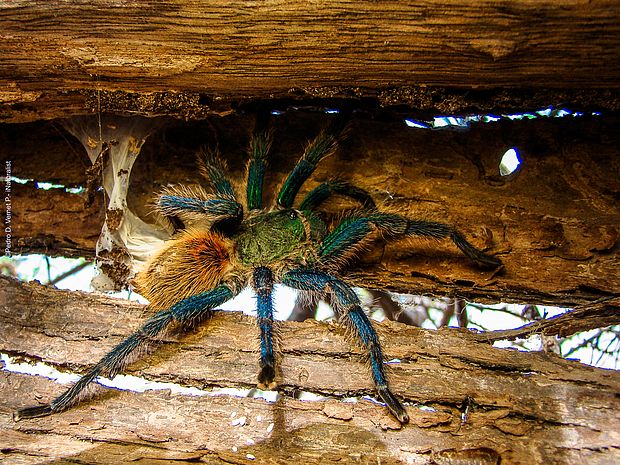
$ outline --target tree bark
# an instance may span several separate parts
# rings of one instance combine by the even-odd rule
[[[108,391],[60,415],[14,423],[10,414],[17,408],[46,401],[66,388],[43,378],[2,372],[0,419],[2,454],[9,463],[35,463],[43,458],[60,462],[116,463],[120,460],[150,463],[161,460],[215,463],[255,463],[403,463],[564,464],[572,463],[607,464],[619,460],[620,374],[561,359],[553,354],[529,353],[497,349],[476,341],[468,331],[452,329],[428,331],[393,323],[376,324],[388,359],[400,359],[388,367],[394,391],[408,403],[411,424],[401,427],[382,407],[361,398],[353,403],[342,401],[348,396],[374,395],[368,370],[358,349],[351,349],[338,326],[310,321],[301,323],[285,322],[279,323],[282,352],[279,380],[281,396],[277,402],[225,395],[196,397],[162,392],[133,393]],[[0,350],[27,360],[39,360],[61,369],[81,372],[138,327],[146,312],[143,306],[96,295],[55,290],[36,284],[22,284],[7,278],[0,278]],[[257,340],[254,319],[234,313],[217,313],[213,318],[188,334],[165,337],[161,348],[130,367],[129,373],[155,381],[165,381],[208,390],[215,388],[248,388],[254,386],[257,369],[257,353],[248,341]],[[293,397],[302,390],[328,397],[313,401],[299,401]]]
[[[149,222],[152,194],[167,184],[199,182],[193,154],[203,145],[219,146],[237,188],[241,188],[253,111],[261,104],[284,112],[273,119],[274,141],[266,183],[271,200],[311,136],[326,124],[325,109],[347,105],[356,112],[339,152],[323,162],[305,188],[338,176],[370,192],[381,209],[456,225],[476,245],[501,258],[505,266],[496,273],[476,269],[450,244],[415,241],[378,245],[349,270],[347,281],[362,287],[408,293],[456,296],[483,302],[520,302],[577,307],[569,314],[514,330],[479,334],[452,329],[431,332],[394,323],[376,324],[387,358],[394,392],[406,402],[412,423],[402,427],[382,407],[362,396],[375,396],[362,352],[348,344],[340,327],[311,321],[279,323],[282,351],[278,401],[211,394],[222,388],[250,389],[256,384],[258,342],[253,318],[220,311],[193,332],[165,335],[159,349],[129,367],[131,375],[203,390],[201,397],[154,390],[144,393],[108,391],[62,414],[15,423],[10,416],[15,409],[49,400],[67,388],[44,378],[0,371],[0,451],[3,463],[190,463],[318,463],[551,464],[620,462],[620,375],[542,353],[525,353],[491,348],[490,342],[536,334],[563,336],[620,322],[618,240],[620,181],[618,116],[608,112],[620,110],[620,5],[615,1],[413,2],[278,2],[113,1],[65,2],[56,1],[0,2],[0,123],[0,128],[1,166],[11,170],[1,206],[9,252],[91,257],[106,212],[102,194],[91,205],[65,188],[85,186],[89,162],[79,144],[53,119],[92,114],[102,124],[127,128],[125,119],[110,114],[176,117],[160,119],[134,167],[128,206]],[[138,327],[150,311],[139,305],[90,294],[64,292],[0,277],[0,351],[18,359],[47,364],[61,371],[81,373]],[[407,128],[403,119],[431,119],[438,114],[505,114],[566,105],[570,110],[588,109],[588,116],[566,120],[506,121],[451,132]],[[517,173],[502,178],[498,168],[501,155],[510,147],[518,148],[522,163]],[[336,198],[325,208],[329,216],[356,205]],[[42,181],[61,185],[47,191],[35,185]],[[314,401],[300,401],[299,392],[314,394]],[[292,106],[315,112],[286,111]]]
[[[410,217],[454,224],[475,244],[502,258],[505,268],[497,273],[477,269],[448,242],[408,241],[375,246],[348,272],[348,280],[361,287],[406,293],[465,297],[472,300],[515,302],[573,307],[590,304],[602,298],[617,296],[620,269],[618,263],[620,211],[616,197],[620,193],[617,118],[613,116],[564,120],[539,120],[478,125],[465,132],[418,130],[406,127],[403,122],[384,122],[362,117],[355,119],[338,153],[322,162],[301,193],[336,175],[370,192],[381,209],[400,212]],[[253,122],[252,116],[234,115],[191,124],[167,123],[147,141],[132,172],[129,206],[147,221],[155,221],[149,213],[154,193],[169,183],[201,182],[195,168],[194,152],[202,145],[219,146],[240,194],[245,173],[246,149]],[[45,192],[15,185],[12,203],[13,253],[43,252],[75,256],[94,249],[103,202],[81,211],[81,199],[60,189]],[[6,158],[11,159],[14,176],[72,186],[85,183],[85,165],[89,162],[76,156],[82,149],[59,132],[55,124],[5,126]],[[291,112],[273,119],[274,143],[265,186],[270,198],[294,164],[308,139],[327,123],[325,115]],[[499,160],[510,146],[519,149],[522,165],[513,176],[499,176]],[[334,214],[356,205],[337,199],[325,208]],[[124,127],[124,118],[105,117],[102,121]]]
[[[405,105],[452,113],[494,103],[495,107],[522,108],[531,95],[507,89],[533,89],[549,106],[580,102],[618,109],[618,92],[588,93],[596,89],[618,89],[620,70],[620,6],[613,0],[514,1],[510,2],[480,1],[473,3],[438,0],[419,2],[333,0],[312,4],[299,0],[283,1],[273,0],[250,4],[243,1],[194,2],[189,0],[126,2],[95,0],[90,2],[34,1],[0,2],[0,23],[4,34],[0,46],[0,121],[24,122],[104,110],[192,118],[236,108],[240,102],[259,99],[339,98],[373,98],[382,105]]]

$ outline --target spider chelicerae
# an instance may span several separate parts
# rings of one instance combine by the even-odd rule
[[[340,275],[351,261],[371,242],[380,238],[388,240],[417,236],[439,239],[450,238],[463,253],[480,266],[496,268],[502,261],[475,248],[453,227],[437,222],[410,219],[398,214],[379,211],[368,192],[341,180],[323,182],[309,192],[297,207],[293,206],[300,189],[322,159],[335,151],[343,127],[342,118],[337,118],[310,143],[277,194],[274,207],[265,208],[263,204],[263,181],[270,144],[270,133],[259,123],[250,140],[245,201],[243,205],[226,177],[223,164],[215,153],[204,151],[199,156],[200,171],[208,184],[208,188],[179,185],[165,188],[156,198],[156,210],[173,225],[175,233],[135,277],[135,286],[157,312],[139,329],[115,347],[72,386],[49,404],[21,409],[14,414],[15,420],[39,417],[66,410],[84,397],[86,388],[100,376],[114,377],[148,344],[156,341],[173,323],[188,327],[205,318],[220,305],[236,296],[245,287],[252,286],[257,298],[257,322],[260,340],[258,386],[263,389],[276,388],[277,356],[275,348],[272,291],[275,283],[281,283],[307,295],[312,303],[323,297],[330,301],[349,334],[365,351],[377,393],[394,417],[403,424],[409,422],[406,410],[389,388],[380,342],[354,291]],[[318,208],[332,195],[345,196],[361,204],[360,209],[347,213],[330,231]]]

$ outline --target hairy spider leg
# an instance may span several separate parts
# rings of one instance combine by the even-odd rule
[[[230,182],[226,177],[224,165],[219,157],[217,150],[202,150],[198,156],[198,163],[201,174],[208,180],[211,182],[215,192],[218,197],[229,198],[233,200],[236,200],[235,194]]]
[[[227,285],[222,284],[212,290],[186,298],[173,305],[170,309],[159,312],[147,320],[143,326],[115,347],[73,385],[66,391],[47,405],[26,408],[15,412],[14,419],[16,420],[46,416],[58,412],[64,411],[80,400],[80,396],[87,387],[100,376],[114,377],[123,370],[130,360],[131,355],[138,349],[155,340],[171,323],[176,321],[182,325],[187,326],[207,315],[210,310],[234,297],[235,293]]]
[[[271,135],[268,128],[270,116],[270,112],[267,108],[262,108],[257,111],[254,131],[250,140],[249,149],[250,158],[247,167],[247,180],[246,193],[247,205],[249,210],[258,210],[263,208],[263,185],[266,168],[266,161],[271,145]]]
[[[185,188],[171,187],[157,198],[157,208],[162,215],[169,220],[174,228],[175,232],[186,228],[188,223],[207,220],[211,223],[211,227],[225,228],[237,225],[243,220],[243,206],[231,198],[214,197],[208,194],[205,199],[204,193],[194,193]]]
[[[355,252],[358,245],[368,238],[371,233],[377,229],[388,237],[396,238],[410,236],[419,236],[440,239],[449,237],[464,254],[480,266],[495,268],[502,264],[501,260],[485,253],[478,249],[468,242],[460,232],[451,226],[435,222],[420,220],[410,220],[399,215],[387,213],[374,213],[362,216],[345,218],[323,241],[319,249],[320,263],[325,264],[345,260]]]
[[[242,206],[234,200],[227,198],[211,198],[206,200],[190,197],[186,197],[164,194],[159,196],[157,203],[159,210],[167,216],[182,216],[188,213],[195,213],[205,215],[206,218],[219,221],[226,219],[237,218],[243,214]]]
[[[264,177],[266,169],[266,160],[271,145],[271,141],[268,131],[254,133],[250,141],[250,145],[249,149],[250,155],[250,159],[247,170],[247,201],[248,209],[253,210],[262,209],[263,185]]]
[[[280,207],[289,208],[293,205],[294,200],[300,189],[303,184],[314,171],[321,160],[330,154],[333,153],[337,145],[337,135],[329,130],[324,130],[307,146],[302,157],[287,178],[281,188],[277,198],[277,203]]]
[[[376,205],[369,193],[365,190],[357,187],[345,181],[339,180],[330,180],[319,185],[310,192],[309,192],[300,205],[299,210],[313,210],[317,208],[333,194],[339,194],[360,202],[365,209],[374,209]]]
[[[400,402],[389,389],[388,381],[385,372],[382,352],[378,336],[371,323],[361,308],[359,299],[351,287],[337,278],[321,271],[309,269],[294,269],[285,273],[282,279],[283,284],[299,290],[311,291],[323,293],[331,293],[337,304],[336,308],[341,310],[341,321],[346,324],[353,334],[366,350],[369,358],[373,380],[378,394],[385,403],[393,415],[402,423],[407,423],[409,419],[408,414]]]
[[[272,271],[266,267],[257,267],[253,273],[253,287],[257,296],[257,322],[260,332],[260,371],[258,377],[258,387],[262,389],[272,389],[276,387],[275,380],[275,363],[273,329],[273,311],[272,292],[274,281],[274,276]]]

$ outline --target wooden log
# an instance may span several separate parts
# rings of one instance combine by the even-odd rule
[[[587,90],[617,89],[620,81],[620,6],[613,0],[515,1],[511,2],[481,1],[473,3],[437,0],[422,2],[333,0],[312,4],[299,0],[271,0],[249,5],[243,1],[197,2],[188,0],[125,2],[105,0],[71,3],[41,0],[0,2],[0,25],[3,32],[0,44],[0,118],[5,121],[24,121],[86,113],[93,109],[191,117],[229,110],[247,99],[372,97],[382,104],[444,109],[449,101],[463,112],[472,101],[461,91],[519,88],[559,90],[553,97],[546,91],[547,105],[560,103],[563,90],[569,90],[569,102],[584,100],[617,108],[618,94],[588,97]],[[495,104],[523,101],[523,95],[498,92]]]
[[[45,379],[0,371],[0,443],[6,463],[33,463],[40,459],[107,464],[130,460],[145,464],[160,460],[248,463],[325,463],[329,460],[341,463],[450,463],[447,459],[473,460],[485,464],[569,464],[580,460],[593,464],[614,463],[619,457],[620,374],[561,359],[553,354],[529,353],[497,349],[475,341],[467,331],[448,329],[433,332],[393,323],[376,324],[388,358],[401,360],[388,366],[394,391],[408,403],[411,424],[402,427],[380,406],[363,399],[353,403],[342,401],[349,396],[374,395],[362,352],[349,346],[340,327],[310,321],[302,323],[283,322],[279,325],[283,352],[279,377],[281,396],[275,404],[252,398],[207,395],[197,397],[161,392],[137,393],[108,391],[60,415],[14,423],[10,415],[16,408],[47,401],[67,388]],[[144,306],[90,294],[54,290],[37,284],[22,284],[5,277],[0,278],[0,350],[27,360],[39,360],[65,371],[82,371],[138,327],[144,316]],[[254,385],[257,368],[257,351],[247,342],[257,339],[254,319],[234,313],[220,313],[190,334],[165,337],[163,347],[130,367],[129,373],[152,380],[176,383],[209,391],[213,388],[247,388]],[[313,401],[295,400],[294,392],[307,391],[328,397]]]
[[[14,183],[11,190],[12,217],[11,224],[12,234],[11,254],[18,255],[36,253],[72,258],[85,257],[89,258],[94,256],[94,246],[101,231],[101,226],[104,220],[104,211],[100,196],[93,205],[86,206],[83,197],[60,188],[45,189],[35,188],[33,182],[26,185]]]
[[[391,244],[373,249],[348,273],[351,282],[362,287],[407,293],[461,296],[474,300],[543,303],[570,307],[589,304],[601,298],[618,295],[618,228],[620,213],[615,196],[618,191],[618,145],[617,121],[616,117],[508,122],[474,126],[468,132],[415,130],[402,123],[355,119],[339,153],[323,161],[303,192],[337,175],[370,192],[381,207],[396,210],[415,218],[424,218],[456,224],[478,247],[487,247],[504,261],[505,269],[499,274],[479,270],[458,253],[452,244],[420,241]],[[149,222],[154,220],[148,214],[154,193],[170,182],[201,182],[195,170],[194,152],[198,147],[217,143],[227,159],[232,179],[240,183],[244,175],[248,136],[253,123],[251,115],[232,115],[200,123],[166,126],[147,141],[133,171],[129,205]],[[84,177],[84,161],[68,162],[76,148],[42,123],[41,141],[31,137],[33,126],[6,126],[20,151],[8,148],[15,176],[71,184]],[[54,244],[81,243],[93,251],[96,226],[59,229],[60,224],[80,223],[86,218],[95,219],[93,211],[67,211],[64,201],[45,202],[50,210],[40,212],[41,222],[20,205],[20,197],[15,197],[13,212],[16,231],[25,217],[24,226],[15,238],[26,246],[19,251],[44,251],[34,239],[42,234]],[[317,114],[289,113],[273,119],[274,143],[266,185],[270,196],[294,164],[308,138],[327,122],[325,116]],[[523,164],[515,176],[499,176],[499,159],[510,146],[519,149]],[[71,252],[64,246],[50,253],[76,255],[83,253],[83,245]],[[337,200],[327,209],[332,212],[355,205]],[[41,152],[46,145],[54,148],[44,158],[26,154]],[[123,118],[116,118],[114,123],[122,126]],[[61,223],[44,218],[62,219]]]

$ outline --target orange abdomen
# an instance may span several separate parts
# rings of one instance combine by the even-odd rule
[[[150,301],[151,307],[157,310],[166,309],[182,299],[210,290],[220,284],[232,266],[230,261],[234,251],[231,241],[217,233],[190,229],[182,232],[178,236],[167,242],[164,247],[153,256],[142,271],[138,273],[134,281],[138,292]]]

